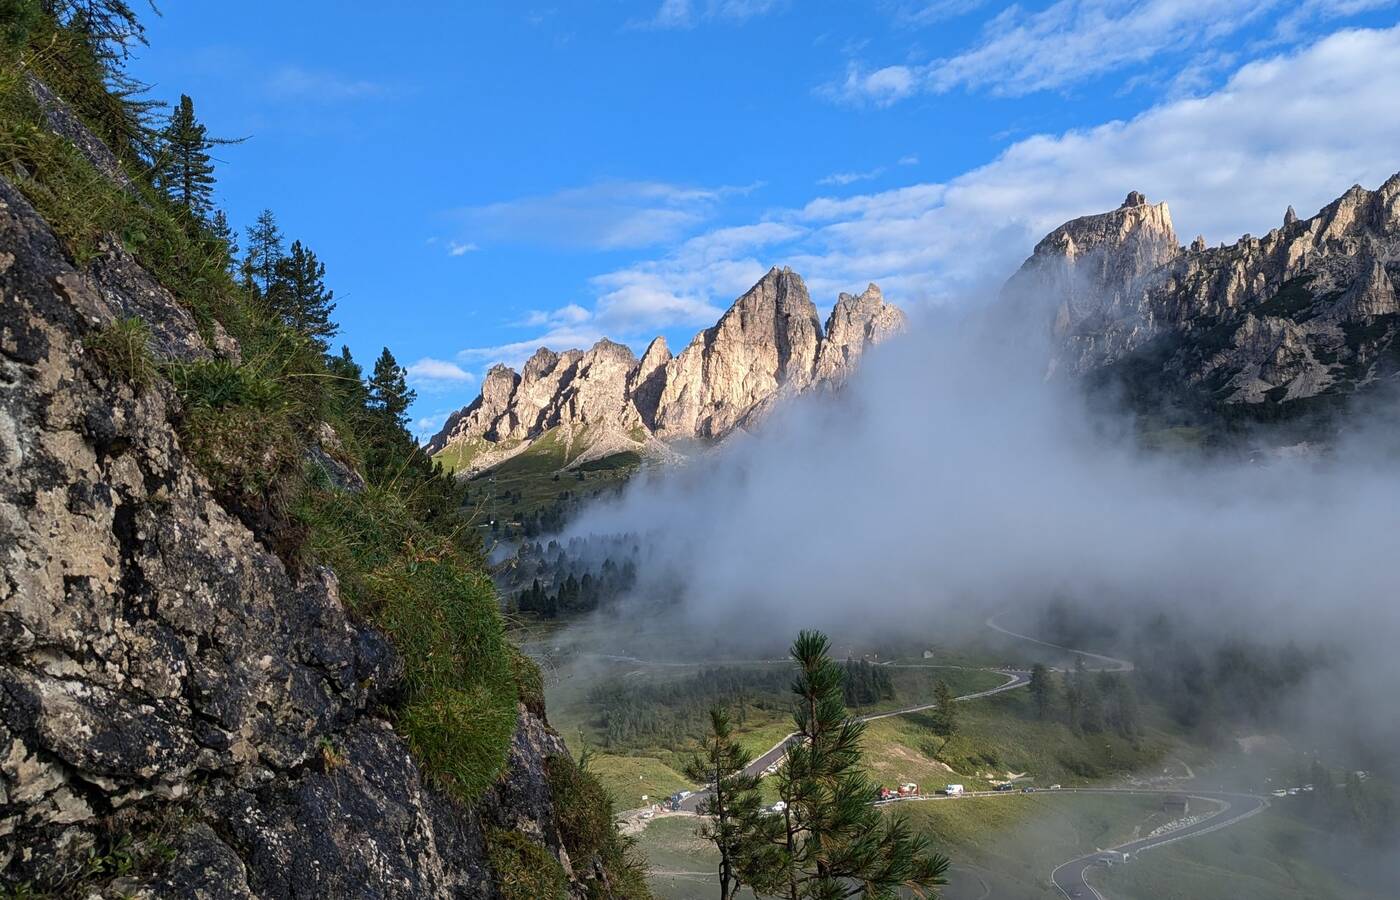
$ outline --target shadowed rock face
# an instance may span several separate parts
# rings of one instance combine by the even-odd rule
[[[134,313],[146,320],[162,351],[181,359],[211,354],[185,312],[115,245],[89,272],[73,269],[48,227],[16,190],[0,181],[0,573],[0,876],[9,883],[44,879],[82,864],[102,829],[139,830],[156,821],[170,823],[177,859],[161,872],[121,885],[133,896],[277,897],[426,896],[495,897],[483,839],[486,826],[519,829],[546,846],[567,867],[545,775],[545,758],[565,749],[541,721],[522,707],[507,771],[474,809],[462,809],[428,784],[380,709],[397,688],[402,669],[387,640],[346,613],[333,572],[320,570],[298,581],[219,503],[183,453],[170,420],[175,402],[163,380],[140,393],[90,360],[82,342],[100,326]],[[323,454],[336,450],[332,433],[319,442]]]
[[[630,448],[650,452],[672,441],[717,440],[760,419],[781,398],[822,385],[838,385],[850,375],[864,350],[906,329],[904,313],[886,302],[875,284],[857,297],[842,293],[824,331],[801,277],[789,269],[774,268],[734,303],[715,325],[699,334],[674,358],[662,338],[655,339],[638,361],[627,348],[605,339],[589,350],[558,353],[542,348],[528,361],[518,379],[505,367],[492,368],[480,399],[452,417],[426,447],[434,454],[460,442],[479,440],[492,444],[532,441],[553,428],[562,428],[567,438],[601,453]],[[501,458],[486,453],[483,466]],[[592,458],[587,449],[579,459]]]
[[[1228,403],[1284,402],[1368,385],[1396,376],[1392,347],[1400,321],[1400,178],[1397,174],[1374,192],[1355,186],[1309,219],[1300,219],[1290,206],[1280,227],[1261,237],[1246,235],[1232,245],[1210,248],[1198,237],[1189,248],[1178,247],[1166,204],[1150,205],[1135,191],[1117,211],[1070,221],[1047,236],[1003,290],[1003,302],[1048,320],[1054,346],[1051,368],[1083,374],[1131,361],[1150,351],[1162,357],[1161,378],[1206,392],[1212,400]]]

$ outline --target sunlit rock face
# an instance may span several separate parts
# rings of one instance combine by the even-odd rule
[[[788,268],[774,268],[736,301],[714,326],[701,332],[675,357],[662,337],[652,341],[639,361],[626,346],[604,339],[586,351],[538,349],[519,373],[500,365],[489,371],[480,398],[454,415],[426,447],[434,455],[459,444],[477,448],[466,471],[482,471],[549,434],[566,443],[575,462],[630,448],[646,454],[667,453],[670,444],[721,440],[736,430],[756,424],[778,401],[820,385],[839,386],[852,373],[865,350],[905,330],[905,314],[885,300],[874,283],[859,295],[841,294],[824,328],[802,278]]]

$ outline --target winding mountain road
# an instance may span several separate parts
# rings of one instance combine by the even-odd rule
[[[1256,795],[1220,792],[1181,792],[1189,799],[1210,801],[1220,805],[1220,809],[1209,816],[1185,826],[1082,856],[1060,864],[1050,874],[1051,882],[1063,897],[1073,900],[1092,897],[1098,900],[1107,900],[1104,894],[1088,882],[1089,872],[1124,862],[1131,857],[1156,848],[1221,830],[1262,812],[1270,803],[1264,798]],[[1086,793],[1132,795],[1171,793],[1178,792],[1104,789],[1072,789],[1055,793]]]

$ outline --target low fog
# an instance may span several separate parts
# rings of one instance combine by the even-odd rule
[[[736,655],[784,644],[801,628],[820,627],[837,636],[914,631],[936,639],[942,618],[962,628],[993,613],[1025,621],[1051,600],[1068,599],[1114,621],[1140,621],[1163,609],[1206,641],[1236,634],[1254,640],[1327,648],[1344,658],[1309,704],[1313,719],[1365,709],[1371,739],[1398,737],[1392,686],[1400,673],[1395,573],[1400,544],[1400,471],[1392,454],[1394,431],[1375,408],[1350,417],[1345,438],[1320,454],[1237,453],[1222,458],[1144,453],[1136,446],[1129,416],[1090,405],[1077,381],[1045,377],[1046,349],[974,314],[941,313],[917,320],[910,333],[868,353],[857,376],[837,395],[807,395],[786,404],[758,428],[682,465],[645,471],[617,498],[584,510],[570,534],[633,532],[644,536],[644,561],[635,602],[679,591],[674,627],[717,638]]]

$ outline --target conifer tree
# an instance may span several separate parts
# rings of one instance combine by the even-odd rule
[[[335,308],[333,293],[324,284],[325,266],[317,259],[316,255],[299,241],[293,241],[289,253],[274,262],[272,279],[266,290],[266,299],[272,310],[290,327],[309,338],[324,351],[329,337],[333,336],[337,329],[330,317]]]
[[[205,126],[196,119],[192,98],[182,94],[179,103],[171,114],[158,139],[157,157],[153,169],[158,186],[188,214],[197,220],[203,220],[212,208],[212,193],[215,180],[213,163],[208,151],[214,147],[239,142],[235,140],[210,138]]]
[[[270,209],[264,209],[259,215],[254,225],[246,230],[248,244],[242,267],[245,286],[260,295],[266,295],[275,278],[277,263],[285,256],[284,238],[276,222],[275,216]]]
[[[927,839],[913,832],[903,818],[887,817],[871,803],[877,792],[861,766],[861,742],[865,725],[847,716],[842,700],[843,667],[829,658],[830,641],[818,632],[801,632],[791,651],[800,671],[794,684],[796,737],[788,746],[787,756],[777,775],[779,795],[785,805],[780,815],[765,818],[764,849],[744,873],[744,880],[758,895],[776,895],[792,900],[839,900],[851,897],[894,897],[900,889],[921,891],[943,883],[949,860],[929,851]]]
[[[1055,686],[1051,678],[1049,670],[1043,663],[1035,663],[1032,668],[1028,687],[1035,706],[1038,718],[1045,719],[1049,713],[1053,705],[1055,697]]]
[[[375,364],[369,385],[372,406],[383,413],[387,419],[400,428],[405,428],[408,421],[407,410],[416,399],[416,392],[407,386],[406,370],[400,365],[386,346]]]
[[[953,693],[948,684],[940,679],[934,685],[934,695],[936,706],[932,713],[932,717],[935,731],[946,737],[951,737],[957,731],[956,702]]]
[[[709,818],[698,830],[698,835],[714,843],[720,853],[719,874],[721,900],[729,900],[737,895],[742,882],[742,873],[754,869],[763,862],[757,856],[765,850],[759,836],[763,827],[763,815],[758,776],[744,773],[752,761],[752,755],[735,741],[728,715],[721,708],[710,708],[710,730],[702,742],[701,751],[686,764],[685,775],[693,781],[712,786],[697,808],[698,815]]]

